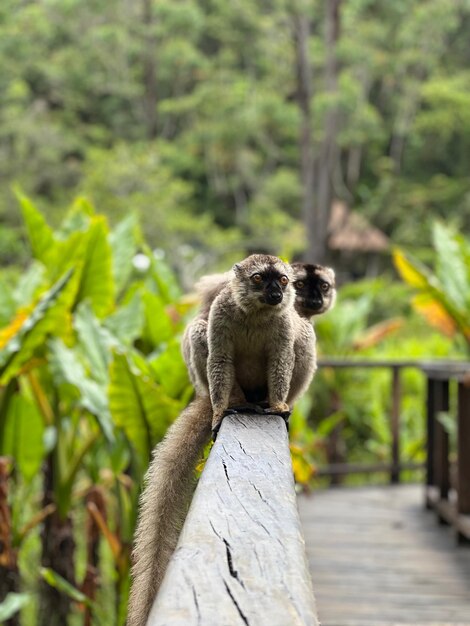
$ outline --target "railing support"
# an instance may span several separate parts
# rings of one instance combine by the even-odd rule
[[[200,480],[178,545],[150,614],[147,626],[247,626],[318,626],[313,594],[297,507],[287,433],[284,421],[278,416],[237,415],[225,418]]]
[[[392,444],[392,470],[390,478],[392,484],[398,484],[400,481],[400,410],[401,392],[400,367],[394,366],[392,369],[392,405],[391,422]]]

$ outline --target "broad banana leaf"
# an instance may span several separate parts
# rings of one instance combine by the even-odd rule
[[[46,337],[52,333],[56,335],[66,331],[68,310],[76,288],[74,284],[72,270],[69,270],[50,290],[45,293],[34,308],[26,315],[20,312],[18,317],[14,319],[8,328],[3,330],[3,344],[0,338],[0,384],[5,384],[18,374],[23,365],[32,357],[36,349],[44,345]],[[13,334],[9,334],[9,330],[14,330]]]

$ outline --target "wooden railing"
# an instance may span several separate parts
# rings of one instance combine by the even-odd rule
[[[383,361],[343,359],[323,359],[319,361],[319,368],[328,367],[338,369],[346,368],[350,369],[359,368],[383,368],[391,370],[391,386],[390,390],[391,404],[391,411],[389,423],[391,438],[390,460],[386,462],[370,463],[333,463],[324,466],[320,466],[317,470],[317,476],[333,477],[338,476],[346,476],[352,474],[388,473],[392,484],[400,483],[401,472],[405,470],[415,470],[424,469],[424,464],[413,462],[402,462],[400,456],[400,409],[402,393],[401,388],[401,371],[406,368],[422,369],[424,363],[419,361],[401,360],[391,360]]]
[[[427,442],[426,505],[435,510],[440,520],[455,526],[458,542],[466,542],[470,540],[470,363],[452,364],[429,364],[423,367],[427,380]],[[457,446],[454,452],[453,476],[451,470],[451,455],[449,434],[438,414],[449,411],[449,383],[454,380],[457,387],[456,426]]]
[[[314,600],[296,501],[286,425],[281,417],[237,415],[225,418],[198,484],[178,545],[150,614],[147,626],[219,626],[223,625],[280,626],[318,626]]]

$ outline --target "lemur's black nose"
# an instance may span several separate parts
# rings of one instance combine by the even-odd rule
[[[266,297],[266,300],[268,304],[274,305],[278,304],[282,301],[283,297],[283,293],[279,290],[276,290],[269,292]]]
[[[319,309],[323,306],[323,302],[322,298],[313,298],[309,300],[308,304],[310,309],[317,310]]]

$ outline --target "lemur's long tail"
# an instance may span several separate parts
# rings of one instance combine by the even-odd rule
[[[167,565],[176,546],[180,531],[186,514],[194,483],[193,477],[196,464],[203,448],[210,439],[211,432],[212,410],[209,397],[196,397],[180,415],[169,429],[165,437],[155,448],[154,455],[145,478],[145,485],[140,502],[140,511],[135,536],[133,553],[132,582],[128,611],[127,626],[145,626],[154,598],[162,581]]]

